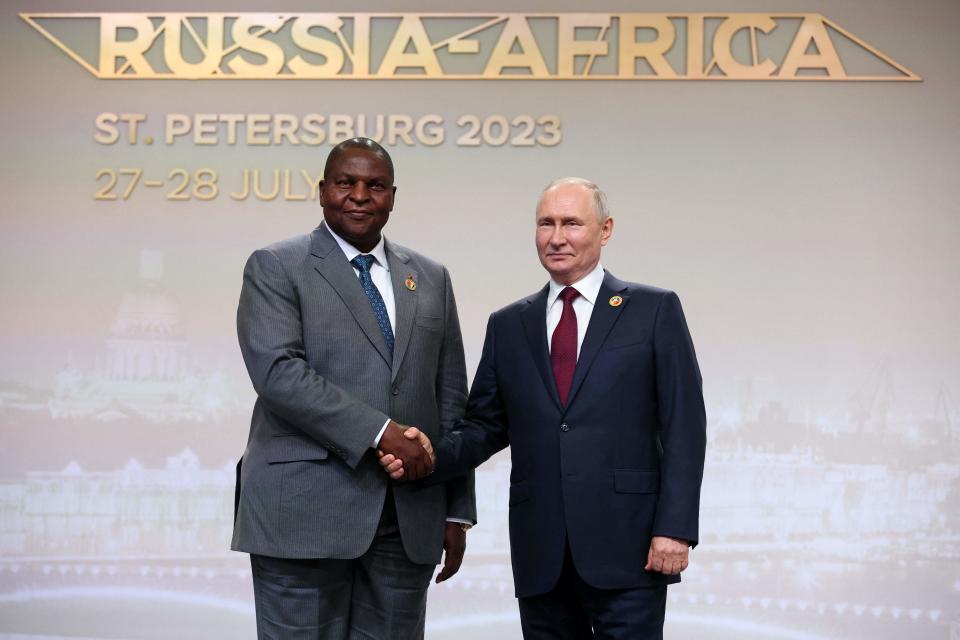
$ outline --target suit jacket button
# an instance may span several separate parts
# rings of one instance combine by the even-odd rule
[[[566,423],[562,423],[560,427],[561,431],[565,432],[569,431],[570,428],[569,427]]]
[[[399,391],[398,387],[393,387],[391,390],[391,392],[393,396],[397,396],[399,395]]]

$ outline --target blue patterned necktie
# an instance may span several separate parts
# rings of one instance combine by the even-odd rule
[[[351,264],[359,270],[359,279],[363,290],[369,300],[378,323],[384,336],[389,352],[393,355],[394,343],[394,336],[385,304],[380,293],[372,281],[370,274],[370,268],[375,259],[373,255],[367,254],[359,254],[351,260]]]

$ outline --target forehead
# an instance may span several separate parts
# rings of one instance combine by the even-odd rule
[[[562,184],[552,188],[543,194],[537,208],[537,218],[554,216],[573,217],[585,217],[595,215],[593,197],[589,189],[582,185],[572,184]]]
[[[335,156],[329,168],[329,174],[347,174],[357,176],[377,177],[392,180],[393,176],[389,165],[381,155],[369,149],[350,147],[343,150]]]

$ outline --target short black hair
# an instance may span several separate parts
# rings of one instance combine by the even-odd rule
[[[371,139],[363,137],[355,137],[343,141],[334,146],[327,158],[324,169],[324,178],[327,175],[333,162],[347,149],[356,148],[365,149],[378,155],[385,161],[389,168],[391,177],[394,178],[394,167],[392,159],[387,151],[378,143]]]

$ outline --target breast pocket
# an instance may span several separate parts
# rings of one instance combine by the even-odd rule
[[[424,329],[432,331],[441,331],[443,327],[443,319],[439,317],[418,315],[415,319],[416,325]]]
[[[646,346],[650,343],[645,330],[637,331],[626,335],[612,337],[603,344],[602,351],[613,351],[622,349],[637,348]]]

